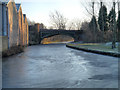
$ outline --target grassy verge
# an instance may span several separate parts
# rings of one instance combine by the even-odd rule
[[[83,44],[79,43],[70,43],[66,45],[68,47],[81,50],[89,52],[97,53],[107,55],[115,56],[120,57],[120,53],[118,51],[118,47],[114,49],[111,48],[111,45],[107,45],[102,43],[103,44],[99,43],[81,43]]]

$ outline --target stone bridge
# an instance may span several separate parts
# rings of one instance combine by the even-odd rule
[[[75,42],[78,41],[82,41],[83,35],[83,30],[64,30],[50,29],[41,29],[39,33],[39,39],[41,44],[41,41],[45,38],[46,38],[57,35],[65,35],[69,36],[73,38]]]

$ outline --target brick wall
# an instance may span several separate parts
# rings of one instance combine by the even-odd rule
[[[18,40],[19,35],[18,28],[18,17],[16,8],[15,3],[16,2],[9,2],[7,6],[8,6],[8,12],[9,26],[9,45],[10,47],[15,46],[17,46],[18,42],[19,38]]]

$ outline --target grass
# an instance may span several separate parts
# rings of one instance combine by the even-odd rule
[[[107,45],[104,43],[105,44],[101,43],[81,43],[83,44],[77,43],[72,43],[74,44],[70,43],[67,45],[79,48],[85,48],[86,49],[99,51],[108,52],[118,53],[118,47],[114,49],[112,49],[111,45]]]

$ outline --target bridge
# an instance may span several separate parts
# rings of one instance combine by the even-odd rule
[[[46,38],[57,35],[65,35],[69,36],[73,38],[75,42],[78,41],[82,40],[83,36],[83,30],[64,30],[50,29],[40,29],[39,36],[40,44],[41,42],[44,38]]]

